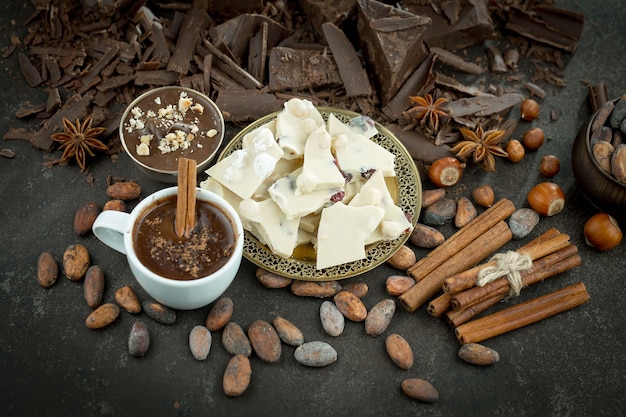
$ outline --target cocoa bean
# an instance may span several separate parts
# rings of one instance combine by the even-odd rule
[[[497,351],[477,343],[469,343],[461,347],[458,352],[458,356],[464,361],[474,365],[486,366],[494,364],[499,361],[499,355]]]
[[[45,251],[40,254],[38,258],[37,267],[37,278],[40,286],[47,288],[51,287],[56,281],[58,277],[59,269],[57,261],[54,257],[50,252]]]
[[[254,351],[261,360],[272,363],[277,362],[280,358],[282,351],[281,341],[274,327],[269,323],[263,320],[256,320],[248,327],[248,337]]]
[[[84,297],[88,306],[92,308],[97,308],[101,303],[104,292],[105,282],[105,276],[101,267],[97,265],[91,265],[88,269],[85,275],[84,285],[83,283]]]
[[[106,326],[112,323],[118,317],[120,312],[119,308],[116,304],[110,303],[106,303],[93,310],[87,318],[85,322],[87,327],[91,329],[98,329]]]
[[[209,312],[206,319],[206,327],[211,331],[217,331],[224,327],[229,322],[233,315],[234,305],[232,299],[226,296],[222,296],[214,303]]]
[[[410,288],[416,283],[413,277],[408,276],[396,275],[391,275],[386,280],[386,290],[389,295],[394,296],[400,296]]]
[[[530,208],[519,208],[510,217],[508,222],[514,239],[518,240],[528,236],[539,222],[540,218],[537,212]]]
[[[416,256],[412,249],[405,245],[402,245],[387,261],[388,264],[397,269],[403,270],[407,269],[416,263]]]
[[[410,243],[418,247],[425,248],[429,249],[437,247],[445,241],[445,237],[440,231],[435,228],[421,223],[417,223],[414,228],[409,238]]]
[[[438,391],[436,389],[432,384],[425,380],[418,378],[411,378],[403,381],[401,385],[403,392],[408,396],[413,399],[423,402],[429,403],[433,403],[437,401],[439,397]]]
[[[86,234],[90,232],[95,221],[101,210],[99,205],[93,201],[80,206],[77,210],[75,214],[74,221],[74,230],[77,235],[81,236]]]
[[[137,357],[143,357],[147,352],[149,348],[150,344],[150,335],[149,330],[147,326],[144,322],[140,320],[136,320],[133,325],[130,332],[128,341],[128,345],[129,355]]]
[[[456,205],[455,201],[449,198],[443,198],[425,209],[422,216],[422,222],[427,225],[432,226],[439,226],[443,225],[454,217],[456,213]]]
[[[413,365],[414,359],[412,350],[408,342],[401,335],[393,333],[386,338],[385,344],[386,350],[389,356],[396,365],[400,368],[406,370],[410,369]]]
[[[593,132],[590,138],[590,143],[593,145],[599,142],[612,142],[613,133],[612,129],[606,126],[603,126]]]
[[[106,202],[103,207],[103,211],[110,210],[116,211],[125,212],[128,210],[124,201],[119,199],[111,199]]]
[[[612,129],[619,129],[620,125],[625,118],[626,120],[626,98],[623,97],[615,103],[615,106],[611,113],[609,120],[609,123]]]
[[[368,313],[364,323],[365,331],[369,336],[376,337],[380,335],[388,328],[395,313],[396,307],[395,301],[392,299],[385,299],[380,301],[372,307]]]
[[[455,226],[458,228],[461,228],[473,220],[477,215],[477,209],[468,197],[460,197],[457,203],[457,208],[454,219]]]
[[[614,148],[612,144],[608,142],[597,142],[592,146],[592,150],[594,157],[599,165],[603,170],[609,174],[612,174],[611,169],[611,156],[614,150]]]
[[[292,283],[293,279],[275,274],[265,270],[259,267],[256,271],[256,277],[261,284],[267,288],[273,289],[284,288],[288,286]]]
[[[305,343],[297,348],[294,353],[294,356],[297,362],[303,365],[311,367],[323,367],[334,363],[338,357],[336,350],[332,346],[327,343],[319,341],[314,341]]]
[[[334,296],[333,301],[341,313],[348,319],[355,322],[359,322],[364,321],[367,316],[367,309],[362,301],[355,294],[342,290]]]
[[[106,192],[108,196],[112,199],[117,199],[125,201],[129,201],[138,198],[141,192],[141,188],[136,182],[130,181],[119,181],[121,182],[116,182],[108,186]]]
[[[596,114],[596,116],[593,121],[590,128],[591,132],[594,132],[603,126],[604,126],[606,122],[610,116],[615,106],[614,101],[610,100],[604,103],[600,108]]]
[[[294,295],[307,297],[326,298],[331,297],[338,293],[342,288],[340,284],[336,281],[328,281],[320,282],[310,281],[294,280],[290,287],[291,291]]]
[[[320,318],[323,330],[328,334],[335,337],[342,334],[345,326],[345,318],[334,303],[328,300],[326,300],[321,304],[320,309]]]
[[[115,300],[118,305],[128,312],[134,314],[140,312],[142,308],[141,303],[138,297],[132,288],[128,286],[125,286],[118,289],[115,293]]]
[[[222,344],[226,351],[232,355],[243,355],[247,357],[251,355],[252,351],[252,347],[248,337],[239,324],[231,321],[224,326],[222,333]]]
[[[343,286],[342,289],[346,291],[350,292],[357,296],[359,298],[363,298],[368,293],[369,289],[368,285],[366,283],[360,282],[358,283],[351,283]]]
[[[611,157],[611,169],[612,173],[616,180],[626,185],[626,144],[621,144],[616,147]]]
[[[223,389],[226,395],[233,397],[239,396],[244,393],[250,384],[252,372],[250,362],[247,356],[240,355],[234,355],[229,361],[226,367],[223,378]]]
[[[189,336],[189,344],[190,350],[193,356],[197,360],[201,361],[207,359],[210,352],[212,341],[212,335],[210,330],[204,326],[200,325],[196,325],[191,329]]]
[[[149,301],[143,302],[143,309],[149,317],[158,322],[164,324],[173,324],[176,320],[176,313],[174,310],[167,307],[157,302]]]
[[[304,342],[304,337],[302,331],[296,326],[288,320],[282,317],[278,316],[272,321],[272,323],[278,334],[281,340],[285,343],[292,346],[301,346]]]
[[[445,189],[441,188],[429,190],[424,190],[422,193],[422,209],[426,208],[432,205],[445,197]]]
[[[73,244],[68,246],[63,255],[63,265],[64,271],[68,279],[72,281],[79,281],[84,277],[90,265],[90,256],[88,251],[82,244]]]

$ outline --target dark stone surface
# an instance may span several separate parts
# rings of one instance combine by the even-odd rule
[[[584,33],[576,53],[566,60],[565,76],[569,84],[563,89],[549,87],[539,120],[533,123],[544,127],[548,140],[539,151],[529,153],[519,165],[499,161],[496,175],[469,168],[456,192],[466,196],[475,184],[491,183],[497,196],[510,198],[517,207],[524,207],[526,191],[542,179],[537,171],[542,154],[553,153],[561,159],[561,172],[553,179],[566,191],[566,210],[552,218],[542,219],[532,235],[556,226],[579,246],[583,265],[522,292],[522,301],[582,280],[592,297],[589,303],[529,327],[483,342],[500,353],[501,361],[487,369],[466,364],[456,357],[459,345],[452,330],[441,320],[429,316],[423,307],[411,315],[399,306],[388,330],[376,339],[365,334],[363,323],[347,322],[343,335],[333,338],[323,332],[318,314],[322,300],[298,298],[287,290],[267,290],[254,278],[255,267],[246,260],[227,294],[234,300],[234,320],[245,329],[257,319],[271,321],[277,314],[295,323],[304,333],[306,341],[323,340],[338,350],[338,362],[321,369],[306,368],[295,361],[293,347],[284,345],[280,361],[269,364],[252,355],[252,384],[240,398],[227,398],[222,389],[222,377],[230,356],[220,344],[221,332],[215,332],[208,361],[195,361],[187,344],[190,330],[205,321],[209,308],[178,313],[176,324],[162,325],[141,314],[150,329],[152,344],[144,358],[129,356],[127,338],[136,317],[124,312],[112,326],[94,332],[83,324],[91,310],[84,301],[82,285],[61,276],[49,290],[39,287],[36,277],[37,257],[47,249],[60,261],[66,247],[76,242],[87,246],[94,262],[103,268],[107,281],[103,302],[112,302],[115,289],[130,284],[144,301],[147,297],[133,279],[124,257],[90,236],[76,237],[72,227],[75,208],[88,201],[106,202],[106,177],[111,175],[139,181],[144,196],[163,187],[140,173],[123,154],[116,163],[104,157],[91,164],[92,185],[76,166],[45,168],[41,164],[48,155],[23,142],[5,141],[0,145],[16,153],[14,159],[0,158],[0,318],[0,408],[6,416],[193,416],[200,415],[265,416],[308,415],[331,416],[623,416],[626,409],[626,317],[624,313],[626,256],[624,243],[609,253],[599,253],[585,246],[582,234],[583,222],[596,212],[576,186],[570,162],[570,146],[589,112],[586,81],[607,83],[611,98],[626,92],[624,73],[626,11],[621,1],[583,2],[559,0],[558,4],[587,14]],[[0,131],[26,125],[13,117],[25,100],[35,104],[46,100],[46,93],[28,86],[19,71],[16,54],[2,61]],[[10,35],[23,33],[23,20],[31,13],[30,5],[12,1],[0,5],[1,46],[9,46]],[[409,341],[416,359],[412,370],[397,369],[384,351],[384,337],[397,332]],[[363,299],[368,309],[385,297],[384,280],[397,271],[386,265],[341,283],[366,282],[371,290]],[[409,399],[399,388],[404,378],[425,378],[438,389],[440,397],[434,405]],[[550,121],[550,109],[560,112],[558,121]],[[227,140],[240,129],[230,125]],[[507,248],[520,246],[512,241]],[[420,257],[428,252],[416,250]]]

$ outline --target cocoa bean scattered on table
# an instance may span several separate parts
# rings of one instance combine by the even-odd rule
[[[416,256],[412,249],[405,245],[402,245],[397,252],[392,255],[387,261],[388,264],[397,269],[401,270],[405,270],[407,269],[416,263]]]
[[[113,199],[117,199],[125,201],[130,201],[138,198],[141,193],[141,187],[136,182],[132,181],[120,181],[112,184],[108,186],[106,192],[109,198]]]
[[[164,324],[173,324],[176,320],[176,313],[174,310],[167,307],[157,302],[149,301],[143,302],[143,309],[149,317],[158,322]]]
[[[470,364],[484,366],[493,365],[499,361],[500,357],[497,351],[477,343],[471,343],[464,345],[459,349],[458,354],[459,358]]]
[[[226,296],[222,296],[215,301],[208,314],[206,320],[206,327],[211,331],[217,331],[224,327],[230,320],[233,314],[234,306],[232,299]]]
[[[99,329],[107,326],[117,319],[120,312],[119,308],[116,304],[110,303],[105,303],[100,306],[91,312],[91,313],[87,318],[85,322],[87,327],[91,329]]]
[[[411,378],[403,381],[401,385],[402,389],[405,394],[411,398],[419,401],[428,403],[432,403],[436,402],[439,398],[438,392],[434,386],[429,382],[425,380],[418,378]]]
[[[341,313],[348,319],[355,322],[363,322],[367,316],[367,309],[362,300],[352,293],[347,291],[342,290],[334,296],[333,301]]]
[[[238,323],[232,321],[227,323],[222,332],[222,344],[227,352],[233,355],[243,355],[247,357],[251,355],[252,351],[252,347],[248,337],[242,328]]]
[[[302,332],[298,327],[288,320],[280,316],[276,316],[272,322],[272,323],[278,334],[281,340],[285,343],[292,346],[301,346],[304,342],[304,336]]]
[[[256,277],[260,283],[267,288],[274,289],[284,288],[290,285],[293,281],[293,279],[276,274],[265,270],[259,267],[256,271]]]
[[[386,290],[389,295],[394,296],[400,296],[410,288],[416,284],[415,279],[409,276],[397,275],[391,275],[386,280]]]
[[[103,297],[105,286],[105,277],[104,272],[99,265],[91,265],[86,272],[83,285],[84,297],[88,306],[92,308],[97,308],[101,303]]]
[[[350,292],[357,296],[359,298],[363,298],[368,293],[369,289],[368,285],[366,283],[360,282],[356,282],[358,283],[351,283],[343,286],[342,289],[346,291]]]
[[[82,244],[73,244],[68,246],[63,255],[63,265],[64,271],[68,279],[72,281],[78,281],[83,279],[90,265],[91,260],[88,250]]]
[[[335,337],[340,335],[343,333],[345,326],[345,318],[344,316],[333,302],[326,299],[320,306],[320,318],[323,330],[328,334]]]
[[[223,378],[223,389],[226,395],[234,397],[239,396],[244,393],[250,384],[252,372],[249,358],[243,355],[234,355],[229,361],[226,367]]]
[[[338,357],[336,350],[329,344],[321,341],[314,341],[305,343],[297,348],[294,353],[294,356],[297,362],[303,365],[311,367],[322,367],[327,366],[335,362]]]
[[[39,285],[44,288],[48,288],[52,286],[56,281],[58,277],[59,269],[58,263],[54,257],[50,252],[45,251],[40,254],[38,258],[37,269],[37,276]]]
[[[396,305],[394,299],[383,299],[373,306],[367,314],[364,325],[366,334],[370,336],[376,337],[382,334],[387,329],[391,322],[396,310]]]
[[[327,298],[336,295],[343,287],[336,281],[328,281],[320,282],[310,281],[294,280],[290,287],[291,291],[294,295],[306,297]]]
[[[425,248],[429,249],[437,247],[445,241],[445,237],[440,231],[433,227],[421,223],[417,223],[414,228],[410,235],[409,240],[412,244],[418,247]]]
[[[263,361],[271,363],[276,362],[280,359],[282,352],[282,348],[281,341],[274,327],[269,323],[263,320],[256,320],[248,327],[248,337],[251,343],[253,349],[257,356]]]
[[[95,221],[97,217],[101,211],[100,207],[97,202],[92,201],[87,203],[83,205],[78,208],[75,214],[74,221],[74,231],[77,235],[81,236],[86,234],[90,232]]]
[[[127,210],[126,204],[123,200],[119,199],[111,199],[106,202],[103,207],[103,211],[110,210],[124,212],[128,211]]]
[[[399,334],[393,333],[386,337],[385,343],[386,351],[393,362],[400,368],[406,370],[410,369],[413,366],[414,358],[412,350],[407,340]]]
[[[138,319],[134,323],[129,334],[128,345],[129,355],[136,357],[143,357],[147,352],[149,348],[150,344],[150,334],[149,330],[147,326],[143,321]]]
[[[196,325],[191,329],[189,336],[189,344],[190,350],[193,356],[197,360],[202,361],[207,359],[210,352],[212,341],[212,335],[210,330],[204,326],[200,325]]]
[[[125,286],[119,288],[115,293],[115,300],[117,304],[125,310],[130,313],[135,314],[140,312],[142,308],[141,302],[133,289],[129,286]]]

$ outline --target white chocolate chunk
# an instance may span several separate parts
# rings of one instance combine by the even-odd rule
[[[213,178],[210,177],[200,183],[200,188],[208,190],[221,197],[234,208],[236,209],[239,205],[242,200],[241,198],[227,188],[223,186]]]
[[[268,129],[259,128],[248,134],[247,142],[248,147],[234,152],[211,167],[205,172],[209,175],[243,199],[250,198],[267,177],[271,176],[278,160],[282,157],[283,153],[274,139],[272,132]]]
[[[284,103],[284,110],[279,113],[276,120],[276,137],[279,144],[284,153],[284,158],[289,159],[301,158],[305,151],[305,144],[310,134],[320,126],[324,125],[324,120],[320,113],[310,101],[296,98],[293,98]]]
[[[337,188],[318,190],[303,194],[296,194],[296,180],[302,172],[301,167],[290,174],[277,180],[269,187],[268,192],[271,197],[281,209],[288,219],[305,216],[318,210],[324,206],[331,203],[331,197],[336,194],[344,190]]]
[[[378,225],[384,214],[384,210],[375,206],[353,207],[341,203],[337,203],[322,210],[317,237],[317,258],[316,269],[321,269],[365,258],[365,240],[374,230]]]
[[[324,125],[313,131],[306,142],[302,173],[298,177],[296,181],[296,195],[308,193],[317,190],[342,187],[345,183],[345,179],[335,163],[335,159],[331,151],[331,138]]]
[[[350,201],[349,206],[356,207],[375,206],[384,210],[384,215],[379,225],[365,240],[365,245],[382,240],[392,240],[397,238],[407,230],[411,230],[412,226],[401,209],[395,203],[387,188],[382,171],[378,169],[362,187],[358,194]]]
[[[353,178],[371,170],[382,169],[384,176],[395,176],[395,156],[381,146],[362,135],[355,133],[355,131],[340,121],[334,114],[330,114],[328,120],[328,131],[332,138],[333,146],[339,165],[343,171],[351,174]]]
[[[287,219],[275,202],[270,199],[259,202],[249,199],[244,199],[239,206],[239,211],[242,221],[249,225],[252,225],[256,231],[262,238],[273,253],[279,256],[287,258],[291,256],[296,245],[298,234],[299,218],[291,219]]]

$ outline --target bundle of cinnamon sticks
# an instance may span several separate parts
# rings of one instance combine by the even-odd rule
[[[590,298],[582,282],[472,321],[477,316],[504,299],[511,293],[511,284],[504,274],[483,285],[477,285],[481,272],[488,268],[495,269],[496,261],[492,260],[479,264],[513,238],[511,232],[504,220],[515,211],[514,205],[508,199],[501,199],[406,271],[417,283],[399,296],[400,304],[411,313],[430,300],[426,309],[433,316],[443,316],[449,324],[453,326],[460,343],[477,342],[522,327],[581,304]],[[518,278],[522,288],[564,272],[581,264],[581,259],[576,246],[570,242],[570,237],[553,228],[516,250],[517,255],[529,258],[532,262],[528,268],[518,272]]]

